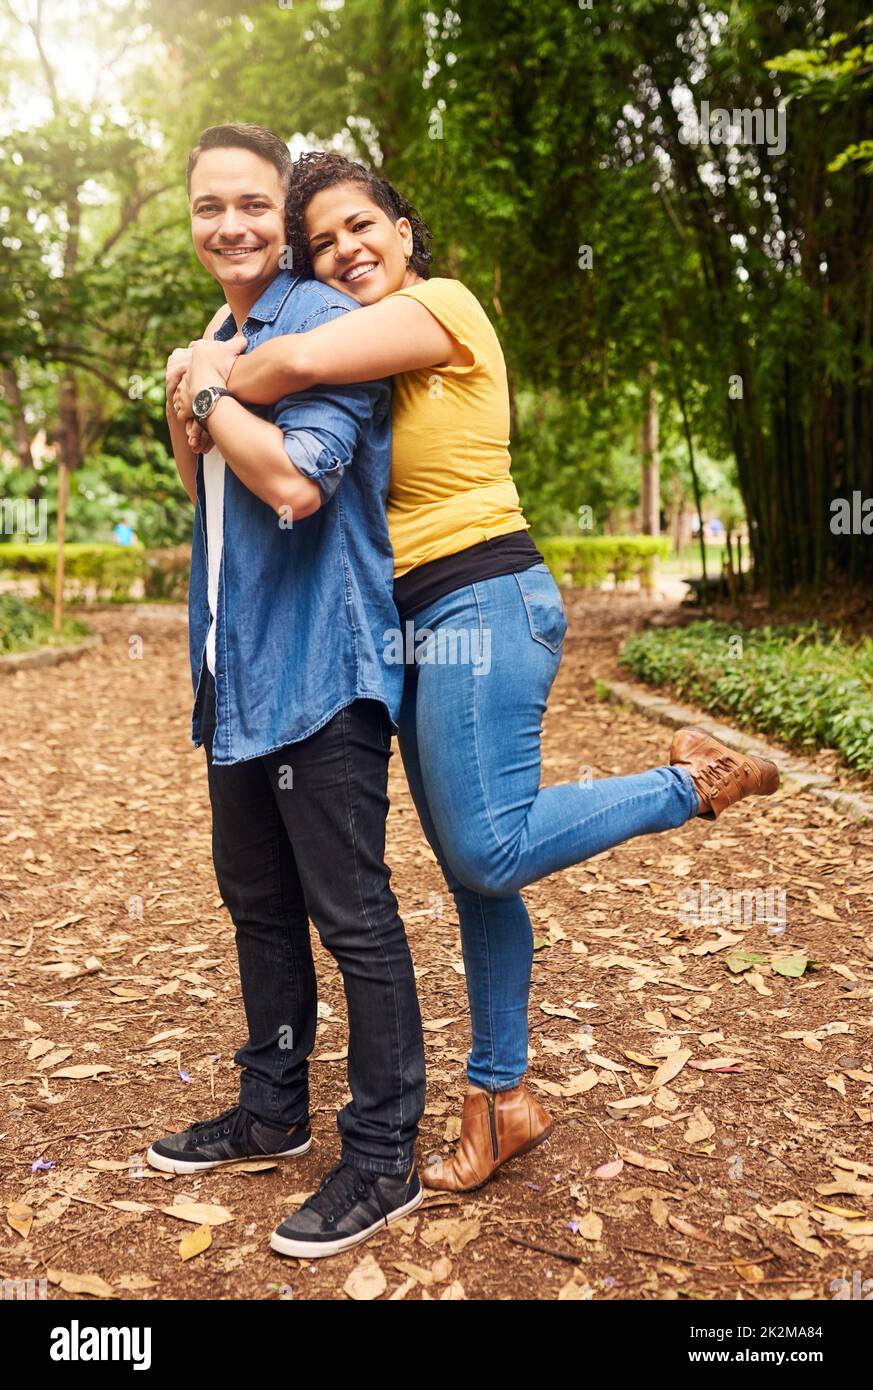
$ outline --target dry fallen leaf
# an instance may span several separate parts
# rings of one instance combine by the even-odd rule
[[[454,1281],[445,1288],[440,1296],[440,1301],[459,1301],[466,1300],[466,1294],[464,1290],[463,1284],[458,1281]]]
[[[706,1142],[715,1132],[715,1126],[702,1108],[698,1107],[694,1110],[692,1118],[683,1136],[684,1142],[690,1145]]]
[[[548,1016],[569,1019],[576,1021],[581,1021],[576,1014],[570,1009],[546,1003],[540,1003],[540,1010]]]
[[[186,1261],[207,1250],[212,1244],[211,1226],[205,1222],[183,1237],[179,1244],[178,1251],[180,1258]]]
[[[652,1101],[652,1095],[638,1095],[615,1101],[608,1101],[606,1109],[613,1118],[620,1118],[632,1110],[650,1105]]]
[[[473,1240],[479,1236],[481,1229],[481,1222],[477,1219],[468,1219],[446,1218],[426,1223],[420,1235],[421,1241],[429,1247],[435,1246],[443,1241],[447,1242],[453,1254],[458,1254]]]
[[[93,1065],[78,1065],[57,1070],[51,1073],[52,1079],[60,1078],[69,1079],[91,1079],[112,1070],[109,1066],[97,1064]]]
[[[717,1058],[702,1060],[695,1060],[689,1064],[696,1069],[704,1071],[711,1070],[722,1070],[734,1067],[741,1064],[742,1059],[735,1057],[717,1057]]]
[[[592,1067],[583,1072],[576,1074],[565,1084],[531,1078],[529,1083],[548,1094],[556,1097],[571,1098],[587,1092],[598,1084],[598,1074]]]
[[[650,1202],[650,1214],[657,1227],[661,1229],[667,1224],[669,1213],[666,1204],[660,1196],[653,1196]]]
[[[53,1050],[39,1061],[36,1070],[40,1071],[47,1070],[52,1067],[56,1067],[67,1058],[72,1055],[73,1047],[61,1047]]]
[[[434,1282],[435,1276],[432,1270],[406,1261],[394,1261],[393,1268],[408,1277],[406,1278],[424,1287],[430,1287]]]
[[[132,1292],[137,1292],[158,1286],[158,1281],[154,1280],[143,1274],[130,1274],[116,1277],[114,1283],[116,1288],[120,1288]]]
[[[461,1130],[461,1118],[458,1116],[451,1116],[447,1118],[443,1137],[444,1141],[448,1143],[456,1141],[460,1138]]]
[[[619,1073],[627,1073],[628,1069],[624,1065],[603,1057],[598,1054],[590,1051],[585,1058],[593,1065],[612,1072]]]
[[[7,1219],[9,1226],[24,1238],[28,1238],[34,1217],[34,1212],[28,1205],[18,1202],[12,1202],[7,1207]]]
[[[579,1233],[584,1239],[592,1241],[598,1241],[601,1239],[603,1227],[602,1219],[595,1212],[589,1212],[580,1218],[578,1223]]]
[[[232,1214],[224,1207],[219,1205],[203,1203],[183,1203],[158,1208],[161,1212],[172,1217],[199,1225],[204,1224],[215,1226],[224,1224],[233,1220]]]
[[[623,1161],[629,1164],[650,1171],[665,1172],[672,1172],[671,1165],[664,1160],[640,1154],[620,1147],[619,1152]]]
[[[352,1299],[358,1301],[370,1301],[378,1298],[386,1291],[387,1283],[384,1273],[372,1256],[366,1256],[350,1273],[343,1286],[344,1292]]]
[[[557,1297],[557,1301],[590,1301],[593,1297],[593,1291],[591,1287],[578,1279],[574,1274],[560,1288]]]
[[[619,1175],[623,1169],[623,1159],[619,1158],[599,1166],[598,1168],[594,1170],[593,1176],[602,1179],[610,1179]]]
[[[659,1063],[656,1059],[628,1049],[624,1049],[623,1054],[627,1059],[640,1066],[657,1068]]]
[[[115,1291],[112,1286],[96,1274],[80,1274],[50,1268],[45,1271],[49,1282],[56,1284],[67,1293],[83,1293],[92,1295],[96,1297],[112,1297]]]
[[[668,1223],[678,1232],[685,1235],[690,1238],[702,1241],[714,1245],[718,1243],[689,1222],[683,1218],[670,1214],[668,1217]]]
[[[667,1084],[676,1077],[693,1055],[690,1049],[679,1049],[668,1056],[648,1082],[650,1089],[655,1090]]]

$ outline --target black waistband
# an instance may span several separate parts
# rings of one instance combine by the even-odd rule
[[[394,586],[394,598],[402,621],[409,618],[436,600],[457,589],[482,580],[522,571],[544,561],[526,530],[519,531],[482,542],[451,555],[439,558],[413,569],[396,580]]]

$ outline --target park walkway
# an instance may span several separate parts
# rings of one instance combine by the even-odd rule
[[[317,947],[322,1016],[313,1066],[314,1144],[307,1157],[277,1168],[169,1178],[143,1168],[139,1157],[153,1138],[230,1106],[237,1091],[232,1053],[244,1034],[232,927],[214,884],[203,752],[189,746],[191,691],[182,614],[120,608],[94,616],[105,643],[79,661],[0,679],[0,1189],[14,1209],[0,1236],[0,1278],[47,1278],[49,1295],[179,1298],[313,1298],[345,1295],[426,1298],[834,1298],[873,1272],[873,833],[802,793],[747,803],[718,820],[628,844],[526,891],[538,938],[531,1012],[531,1079],[557,1123],[552,1139],[467,1199],[437,1194],[413,1217],[349,1254],[309,1266],[270,1253],[269,1232],[338,1156],[334,1112],[345,1096],[345,1030],[340,976]],[[419,976],[429,1071],[421,1159],[452,1141],[463,1095],[467,1024],[463,971],[452,905],[423,840],[395,757],[388,853]],[[571,595],[568,646],[545,726],[545,782],[626,773],[666,761],[671,731],[596,698],[594,680],[613,672],[618,641],[642,610],[632,597]],[[211,1246],[183,1261],[178,1242],[206,1217]],[[695,919],[696,892],[728,906],[722,924]],[[773,954],[810,958],[797,979],[772,969]],[[726,960],[743,949],[763,958],[734,974]],[[768,894],[774,923],[755,919]],[[183,1205],[193,1223],[165,1213]]]

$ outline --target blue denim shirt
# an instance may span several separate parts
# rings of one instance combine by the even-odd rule
[[[229,465],[225,467],[223,540],[216,607],[216,724],[212,755],[216,764],[233,764],[309,737],[352,701],[371,697],[385,704],[396,726],[402,690],[403,666],[386,662],[384,633],[399,626],[393,598],[393,559],[385,512],[391,457],[390,383],[378,381],[349,386],[321,386],[284,397],[273,407],[250,407],[284,431],[286,450],[297,467],[320,486],[324,502],[317,512],[291,525],[241,483]],[[358,307],[354,300],[320,283],[281,269],[241,325],[250,349],[277,335],[306,331]],[[211,619],[207,594],[206,500],[201,455],[196,472],[196,506],[189,591],[189,649],[195,698],[192,719],[192,744],[201,746],[201,706],[206,673],[205,646]],[[231,315],[214,336],[227,340],[237,329]]]

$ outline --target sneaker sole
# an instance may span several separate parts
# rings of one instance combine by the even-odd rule
[[[156,1152],[154,1148],[149,1148],[146,1154],[146,1160],[151,1166],[160,1171],[185,1175],[245,1162],[263,1160],[290,1158],[300,1156],[308,1152],[312,1144],[311,1136],[304,1144],[295,1148],[273,1154],[254,1154],[244,1157],[200,1162],[189,1160],[173,1159]]]
[[[313,1259],[341,1253],[355,1246],[415,1210],[424,1201],[424,1192],[421,1187],[416,1197],[403,1206],[397,1209],[386,1219],[381,1220],[359,1233],[330,1242],[320,1242],[297,1240],[279,1235],[277,1231],[273,1232],[270,1241],[271,1248],[281,1254],[300,1258]]]

